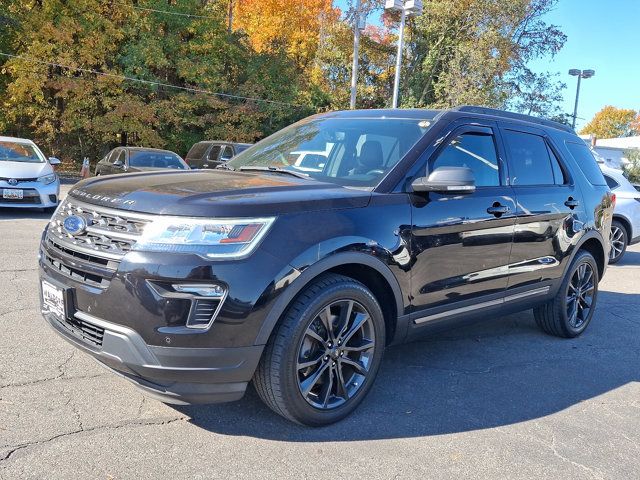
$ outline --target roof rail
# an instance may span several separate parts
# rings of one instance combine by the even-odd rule
[[[524,121],[554,128],[571,133],[576,133],[571,127],[555,121],[544,118],[537,117],[493,108],[467,105],[462,106],[454,107],[449,110],[453,111],[491,115],[511,119]]]

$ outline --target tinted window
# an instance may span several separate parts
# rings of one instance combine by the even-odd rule
[[[140,151],[132,151],[130,153],[129,166],[134,167],[160,168],[183,169],[187,168],[176,154],[170,152]]]
[[[461,166],[470,168],[474,173],[476,186],[496,186],[500,184],[499,175],[499,169],[497,155],[494,140],[492,135],[473,132],[468,132],[454,138],[437,157],[432,163],[431,172],[436,168],[446,166]]]
[[[601,171],[590,149],[582,142],[578,143],[566,142],[566,146],[578,165],[580,169],[592,185],[607,185]]]
[[[410,118],[366,118],[350,117],[346,118],[325,116],[307,119],[290,126],[252,146],[229,161],[229,165],[235,169],[244,169],[272,167],[298,172],[321,181],[356,187],[374,187],[382,178],[424,134],[432,123],[428,119]],[[324,154],[327,158],[325,166],[320,170],[298,166],[299,155],[305,152]]]
[[[548,147],[543,137],[533,134],[508,130],[504,130],[504,137],[510,162],[510,176],[512,185],[553,185],[555,181]]]
[[[239,144],[241,145],[236,145],[236,154],[242,152],[251,146],[252,145],[244,144]]]
[[[195,158],[199,159],[203,157],[207,150],[209,146],[209,144],[204,142],[200,142],[195,144],[194,144],[190,150],[189,151],[187,155],[188,158]]]
[[[208,160],[217,160],[221,150],[221,146],[219,145],[213,145],[207,156]]]
[[[604,175],[604,178],[606,182],[610,189],[612,189],[612,190],[618,187],[619,187],[619,183],[611,177],[607,175]]]
[[[548,152],[551,162],[555,183],[561,185],[566,183],[566,178],[562,169],[559,161],[557,157],[551,148],[547,145]]]
[[[113,162],[119,161],[123,166],[126,160],[126,152],[124,149],[120,149],[122,150],[119,150],[117,156],[115,154],[111,157],[113,158]]]

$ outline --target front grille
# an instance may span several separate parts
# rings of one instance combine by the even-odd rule
[[[104,333],[104,329],[84,320],[76,318],[62,319],[56,316],[55,317],[59,324],[71,332],[72,334],[81,339],[96,346],[101,347],[103,342]]]
[[[62,204],[50,221],[45,241],[46,248],[45,259],[49,266],[70,278],[96,287],[106,288],[115,273],[122,258],[133,246],[142,233],[144,226],[152,220],[150,216],[91,205],[68,198]],[[85,230],[76,235],[70,235],[63,228],[64,220],[70,215],[82,216],[87,224]]]
[[[66,199],[51,220],[48,232],[49,238],[54,242],[66,248],[88,254],[110,259],[118,260],[131,250],[137,239],[141,235],[145,225],[151,221],[151,216],[106,208]],[[87,225],[85,231],[77,235],[71,235],[66,233],[63,228],[63,221],[70,215],[82,216],[85,220]]]
[[[11,204],[31,204],[35,205],[37,204],[41,204],[40,194],[34,189],[23,189],[23,199],[13,199],[3,198],[0,194],[0,203]],[[0,190],[8,190],[5,186],[4,188],[0,188]]]
[[[36,182],[39,178],[15,178],[15,179],[17,182],[17,184],[24,183]],[[15,177],[0,177],[0,181],[3,181],[8,182],[14,178]]]

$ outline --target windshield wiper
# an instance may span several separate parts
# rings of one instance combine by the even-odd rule
[[[239,171],[254,171],[276,173],[285,174],[297,177],[298,178],[308,179],[311,177],[307,174],[286,169],[277,167],[269,166],[264,167],[260,166],[243,166],[236,169]]]

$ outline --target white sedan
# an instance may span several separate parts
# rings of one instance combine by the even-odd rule
[[[622,257],[628,245],[640,242],[640,193],[624,176],[622,171],[608,167],[604,165],[600,165],[601,170],[609,187],[616,196],[616,201],[611,229],[610,241],[611,247],[609,258],[609,264],[617,263]]]
[[[26,139],[0,136],[0,207],[36,208],[53,209],[58,205],[60,185],[59,180],[52,167],[60,163],[59,159],[53,158],[47,159],[33,141]]]

